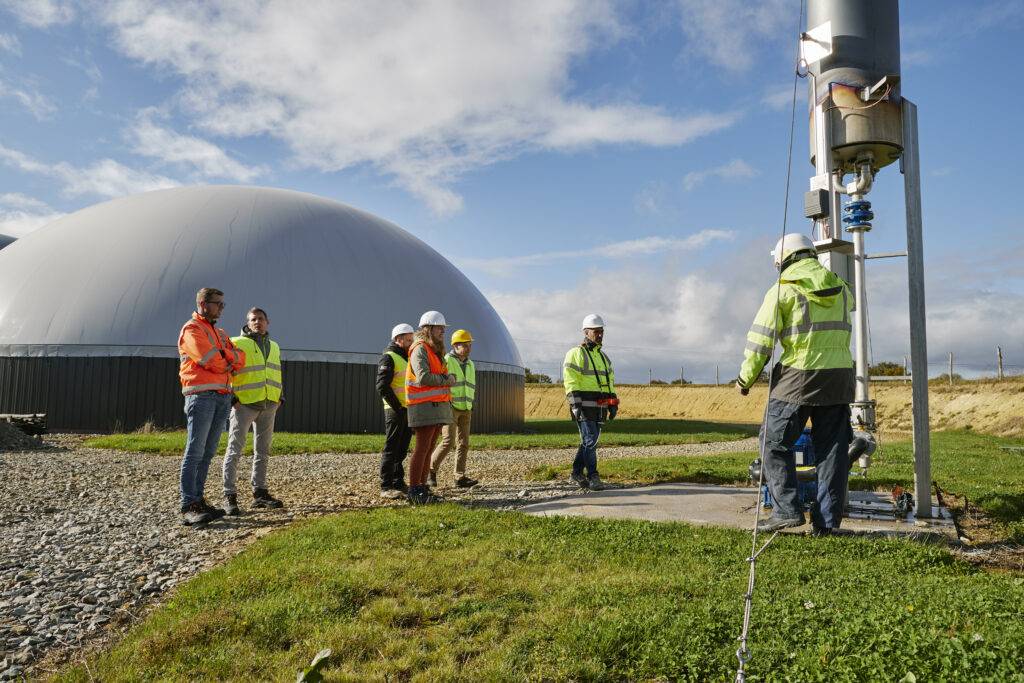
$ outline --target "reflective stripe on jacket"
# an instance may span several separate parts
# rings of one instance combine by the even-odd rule
[[[179,335],[178,346],[180,364],[179,373],[183,394],[187,395],[211,390],[221,393],[232,393],[231,376],[245,365],[245,354],[233,344],[225,331],[215,326],[194,311],[191,319],[185,323]]]
[[[417,380],[412,362],[407,365],[405,378],[407,401],[407,405],[415,405],[425,403],[449,403],[451,399],[451,391],[449,385],[442,386],[422,384]],[[409,350],[409,358],[411,359],[417,347],[422,346],[427,354],[430,374],[448,376],[447,365],[437,354],[431,346],[417,340]]]
[[[851,402],[854,397],[854,374],[850,343],[852,328],[849,313],[854,309],[854,300],[845,282],[813,258],[805,258],[790,265],[780,276],[780,284],[772,286],[768,291],[748,333],[743,362],[738,380],[746,388],[754,383],[770,358],[775,340],[780,341],[783,351],[773,373],[771,398],[804,405],[832,405]]]
[[[451,388],[451,399],[453,408],[464,411],[472,410],[475,397],[476,380],[474,363],[471,359],[467,359],[464,372],[462,363],[454,353],[448,353],[445,357],[449,374],[455,375],[456,381]]]
[[[279,402],[283,389],[280,349],[276,342],[269,340],[270,349],[268,358],[264,358],[263,353],[256,341],[246,336],[238,336],[230,340],[245,353],[245,366],[232,377],[232,389],[241,404],[251,404],[266,400]]]
[[[406,390],[406,372],[408,363],[406,358],[395,352],[389,350],[384,353],[392,358],[394,369],[390,386],[403,407],[408,405]],[[386,400],[383,400],[384,408],[390,408],[391,407]]]
[[[614,383],[614,372],[611,361],[598,345],[588,346],[582,344],[573,348],[566,354],[563,366],[563,382],[568,402],[585,420],[602,422],[605,418],[609,399],[616,398]]]

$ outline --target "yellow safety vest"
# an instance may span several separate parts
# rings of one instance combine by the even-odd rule
[[[263,353],[255,341],[246,336],[232,337],[232,342],[245,352],[245,367],[232,377],[232,388],[239,401],[245,405],[267,400],[279,402],[283,388],[279,345],[270,339],[270,353],[268,358],[264,358]]]
[[[394,363],[394,371],[391,383],[391,387],[403,407],[408,405],[405,385],[406,369],[408,361],[400,355],[392,351],[386,351],[387,355],[391,356]],[[392,407],[385,401],[383,401],[384,406],[389,409]]]
[[[465,373],[463,373],[461,361],[454,354],[450,353],[445,356],[449,373],[456,376],[456,382],[451,387],[451,397],[452,407],[458,410],[472,410],[475,396],[475,366],[472,360],[467,360]]]

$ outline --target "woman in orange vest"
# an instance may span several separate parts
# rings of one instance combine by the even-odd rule
[[[446,322],[443,315],[436,311],[428,311],[421,316],[419,327],[409,352],[409,360],[406,373],[406,390],[408,405],[408,423],[415,433],[415,447],[410,464],[410,486],[407,499],[414,505],[438,501],[437,497],[432,495],[426,481],[430,463],[429,457],[434,448],[443,426],[453,423],[450,386],[455,382],[455,377],[449,373],[444,359],[444,337]]]

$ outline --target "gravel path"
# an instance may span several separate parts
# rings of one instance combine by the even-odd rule
[[[0,453],[0,624],[0,680],[19,679],[34,667],[37,674],[137,620],[166,590],[234,554],[255,539],[294,520],[349,509],[382,505],[376,480],[378,454],[331,454],[274,456],[270,466],[271,491],[287,503],[284,510],[248,511],[242,517],[221,519],[200,530],[182,527],[177,512],[179,458],[80,448],[82,437],[48,436],[49,450]],[[565,482],[526,482],[526,471],[541,464],[568,464],[573,454],[568,448],[521,451],[486,451],[470,453],[470,473],[484,482],[469,492],[452,489],[450,473],[442,473],[439,490],[449,500],[502,509],[581,492]],[[601,449],[601,459],[756,450],[755,438],[723,443]],[[211,502],[219,502],[221,458],[214,459],[206,491]]]

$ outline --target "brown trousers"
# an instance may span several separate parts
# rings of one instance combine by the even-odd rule
[[[430,455],[439,437],[443,425],[439,424],[414,428],[415,438],[415,445],[409,467],[410,486],[417,486],[425,484],[430,463]]]
[[[456,478],[465,476],[469,445],[470,429],[472,414],[472,410],[459,410],[453,408],[454,423],[450,425],[444,425],[441,435],[441,441],[434,451],[431,460],[430,470],[436,474],[439,467],[451,450],[454,442],[457,452],[457,458],[455,466],[455,474]]]

